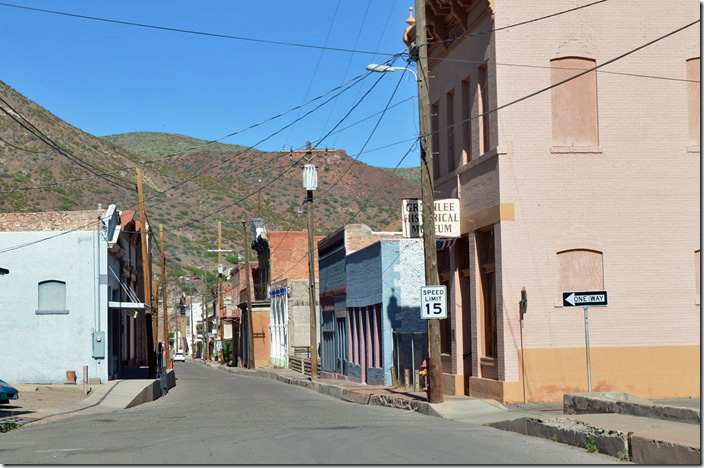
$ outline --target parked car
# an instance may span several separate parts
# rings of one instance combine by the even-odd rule
[[[9,400],[14,400],[18,399],[19,395],[19,391],[0,379],[0,404],[5,404],[9,403]]]
[[[173,360],[174,362],[177,361],[185,362],[185,356],[183,352],[178,351],[174,353]]]

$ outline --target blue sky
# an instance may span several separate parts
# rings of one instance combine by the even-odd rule
[[[308,100],[364,72],[366,64],[383,62],[388,57],[330,51],[317,50],[255,43],[161,31],[0,7],[0,39],[4,45],[0,60],[0,80],[73,125],[96,136],[145,130],[178,133],[204,139],[216,139],[302,103],[310,86]],[[125,0],[106,2],[80,0],[18,1],[14,4],[134,22],[240,36],[321,45],[335,47],[395,53],[403,50],[402,36],[411,0],[356,0],[274,1],[224,0],[202,1]],[[398,82],[402,78],[393,103],[414,97],[387,112],[366,149],[371,149],[414,137],[417,133],[416,85],[410,74],[389,73],[345,122],[343,126],[382,110]],[[299,147],[324,135],[381,75],[373,74],[359,85],[259,147],[273,152],[289,146]],[[366,141],[377,119],[373,118],[322,142],[355,155]],[[250,146],[295,119],[296,111],[284,118],[223,141]],[[360,160],[373,165],[394,167],[411,143],[402,144],[360,156]],[[418,166],[417,150],[406,158],[401,167]]]

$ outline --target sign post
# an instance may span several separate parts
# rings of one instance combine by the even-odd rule
[[[586,292],[563,292],[563,307],[569,307],[582,306],[584,311],[585,339],[587,369],[588,391],[592,393],[591,375],[589,337],[588,314],[588,309],[590,305],[595,306],[606,306],[608,303],[607,291],[588,291]]]
[[[438,285],[434,286],[421,286],[421,319],[447,319],[447,314],[446,300],[447,296],[446,291],[446,286],[442,285]]]

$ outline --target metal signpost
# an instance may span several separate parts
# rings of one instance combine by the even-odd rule
[[[608,302],[607,291],[588,291],[584,292],[563,292],[563,307],[571,307],[582,306],[584,310],[585,337],[587,368],[588,391],[592,393],[590,359],[589,339],[588,316],[588,310],[589,306],[606,306]]]
[[[421,286],[421,319],[446,319],[447,317],[446,297],[447,298],[446,286],[442,285],[437,285],[435,286]]]

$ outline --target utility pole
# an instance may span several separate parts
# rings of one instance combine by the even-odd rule
[[[224,301],[223,298],[222,279],[223,273],[222,250],[222,232],[221,221],[218,221],[218,310],[216,316],[219,322],[219,329],[220,347],[219,360],[220,364],[224,364],[224,329],[223,320],[218,317],[223,308]]]
[[[222,284],[223,271],[224,269],[222,259],[222,252],[233,252],[233,250],[222,248],[222,225],[221,221],[218,221],[218,247],[216,250],[208,249],[208,252],[217,252],[218,256],[218,271],[217,296],[218,294],[217,303],[217,313],[214,315],[219,326],[219,337],[221,346],[219,356],[219,361],[222,365],[224,362],[224,321],[217,316],[224,307],[224,302]]]
[[[167,281],[165,263],[165,247],[164,240],[163,225],[160,224],[159,235],[160,233],[161,259],[162,289],[163,301],[163,322],[165,346],[166,368],[168,369],[172,368],[172,365],[170,357],[170,346],[168,334],[169,326],[167,302]]]
[[[260,179],[258,179],[259,188],[258,193],[258,217],[260,218],[262,217],[261,206],[261,184],[262,180]]]
[[[309,331],[310,335],[311,363],[311,377],[314,381],[318,377],[317,360],[317,320],[315,286],[314,244],[314,203],[313,192],[318,183],[316,179],[316,183],[307,187],[307,196],[306,200],[308,213],[308,224],[307,228],[308,240],[309,285],[309,306],[310,312],[309,317],[310,327]],[[306,145],[306,160],[310,161],[312,158],[311,142],[307,140]],[[304,175],[304,183],[306,182]]]
[[[147,236],[147,224],[143,193],[142,178],[142,174],[140,169],[136,169],[136,174],[137,180],[141,227],[140,232],[144,288],[145,314],[145,318],[147,342],[147,360],[150,378],[154,378],[156,365],[152,330],[151,287],[151,267],[148,253]]]
[[[420,130],[421,179],[422,191],[422,205],[423,241],[425,256],[425,285],[439,285],[434,218],[433,162],[432,139],[436,136],[432,135],[430,112],[428,56],[428,46],[426,24],[426,13],[425,0],[415,0],[416,10],[416,35],[414,47],[417,52],[410,54],[416,59],[418,74],[418,94]],[[429,319],[428,324],[428,331],[430,398],[430,403],[440,403],[444,401],[442,382],[441,351],[440,336],[440,319]]]
[[[254,349],[253,328],[252,299],[252,295],[250,275],[249,252],[250,248],[248,241],[247,234],[246,220],[242,221],[244,237],[245,263],[246,290],[247,296],[247,309],[246,313],[247,323],[248,345],[248,368],[252,370],[255,366]]]
[[[158,288],[159,290],[159,278],[155,273],[153,276],[153,298],[152,303],[154,311],[152,318],[153,329],[154,351],[155,352],[157,351],[158,341],[158,321],[159,299]]]
[[[203,276],[204,292],[202,298],[202,318],[203,340],[204,344],[203,349],[203,357],[206,364],[208,363],[209,357],[209,332],[207,324],[207,308],[206,297],[208,289],[206,278],[205,270],[203,270]]]

